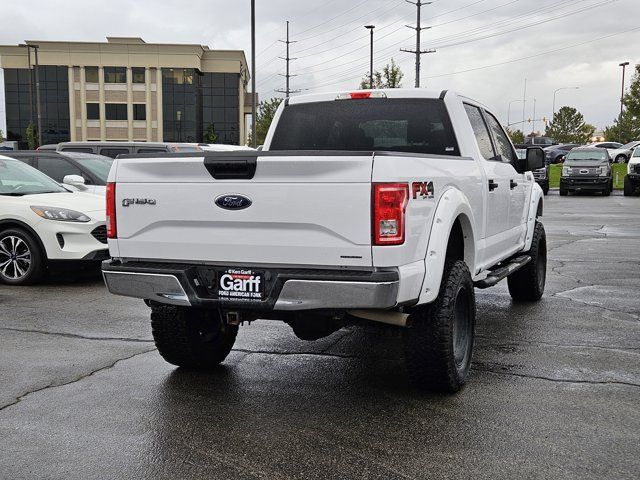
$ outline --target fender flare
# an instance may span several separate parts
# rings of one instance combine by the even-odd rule
[[[460,219],[464,240],[464,259],[472,275],[476,274],[474,270],[477,256],[477,236],[473,229],[474,217],[470,204],[466,196],[460,191],[450,186],[441,196],[434,214],[426,252],[424,260],[425,266],[425,275],[421,289],[418,304],[432,303],[438,295],[444,270],[447,248],[451,232],[456,220]]]
[[[527,221],[527,227],[524,247],[523,251],[528,251],[531,247],[536,219],[543,214],[544,196],[542,189],[537,183],[533,183],[528,211],[526,219]]]

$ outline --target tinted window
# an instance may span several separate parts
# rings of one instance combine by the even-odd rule
[[[608,159],[608,154],[606,150],[599,149],[597,150],[593,149],[587,150],[583,150],[577,149],[572,151],[568,154],[565,161],[571,163],[571,161],[582,160],[604,161]]]
[[[164,148],[139,148],[136,153],[166,153],[168,149]]]
[[[123,154],[127,154],[131,153],[130,149],[126,148],[118,148],[112,147],[114,148],[103,148],[100,150],[100,154],[111,158],[116,158],[117,156],[118,155]]]
[[[82,171],[77,167],[62,157],[38,157],[38,164],[37,168],[42,172],[56,181],[61,183],[65,175],[78,175],[82,176]]]
[[[89,66],[85,67],[85,81],[88,83],[99,83],[99,79],[98,68],[97,66]]]
[[[487,160],[492,160],[495,158],[495,154],[488,129],[479,108],[466,104],[464,106],[470,121],[481,155]]]
[[[14,194],[19,195],[24,195],[36,193],[53,192],[66,192],[66,190],[56,183],[50,178],[35,169],[16,160],[6,160],[0,159],[0,195]]]
[[[93,148],[89,147],[65,147],[61,149],[61,151],[74,152],[89,153],[93,153]]]
[[[146,120],[146,105],[144,104],[134,104],[133,107],[133,119],[136,120]]]
[[[126,83],[126,67],[104,67],[104,83]]]
[[[99,104],[97,103],[87,103],[86,107],[87,109],[87,119],[90,120],[98,120],[100,119],[99,108]]]
[[[505,162],[510,162],[516,159],[510,140],[495,117],[491,114],[485,111],[489,127],[493,134],[496,144],[495,146],[497,154],[501,156],[501,160]]]
[[[132,70],[132,82],[135,83],[145,83],[145,68],[143,67],[133,67]]]
[[[127,104],[106,103],[105,106],[105,116],[106,120],[127,120]]]
[[[277,126],[271,146],[271,150],[307,150],[392,151],[447,155],[459,155],[459,150],[449,118],[443,101],[434,99],[357,99],[289,105],[284,109]]]

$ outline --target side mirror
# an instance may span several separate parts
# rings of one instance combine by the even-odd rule
[[[533,171],[542,168],[546,166],[545,159],[545,154],[544,150],[540,147],[531,147],[527,149],[525,163],[523,171]]]
[[[82,176],[78,175],[66,175],[63,179],[63,183],[77,188],[80,190],[86,190],[85,181],[85,180]]]

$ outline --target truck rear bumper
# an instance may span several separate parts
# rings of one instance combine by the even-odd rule
[[[260,300],[235,300],[219,298],[203,284],[203,271],[220,271],[225,267],[202,267],[198,266],[141,262],[121,262],[117,260],[104,261],[102,267],[104,280],[109,291],[114,294],[149,300],[170,305],[234,309],[292,311],[326,309],[387,309],[396,306],[399,288],[399,275],[397,270],[353,271],[301,269],[259,269],[264,276],[266,288],[264,298]]]

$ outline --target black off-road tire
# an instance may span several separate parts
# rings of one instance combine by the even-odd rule
[[[610,184],[608,184],[602,192],[602,195],[605,196],[610,196],[612,192],[612,185]]]
[[[446,262],[440,289],[440,293],[434,302],[419,308],[410,317],[410,326],[403,331],[403,340],[406,369],[412,384],[419,389],[451,393],[459,391],[464,384],[470,370],[474,338],[476,309],[474,287],[470,273],[465,263],[459,260]]]
[[[628,176],[625,176],[624,181],[624,188],[623,193],[624,191],[624,196],[633,196],[635,190],[633,184]]]
[[[560,186],[559,191],[560,196],[567,196],[569,192],[568,191],[567,189]]]
[[[238,326],[227,325],[218,309],[199,309],[188,307],[153,305],[151,315],[152,331],[155,343],[161,356],[168,362],[181,367],[193,369],[213,369],[225,359],[230,352],[234,344],[238,330]]]
[[[546,236],[542,223],[536,222],[531,248],[525,254],[531,256],[531,261],[525,266],[508,276],[507,280],[509,292],[514,301],[539,301],[543,296],[546,280],[547,259]]]
[[[18,239],[24,243],[19,245],[17,253],[26,260],[20,260],[19,267],[24,271],[24,275],[19,275],[17,271],[10,265],[5,265],[5,261],[11,261],[4,248],[0,260],[0,283],[11,285],[30,285],[39,282],[46,272],[47,260],[45,255],[38,241],[34,238],[32,234],[21,228],[12,228],[6,230],[0,231],[0,243],[11,245],[11,239]],[[4,267],[8,267],[4,273],[3,274]],[[11,277],[17,275],[16,279]],[[28,256],[24,256],[28,251]],[[26,263],[28,258],[28,268]]]

